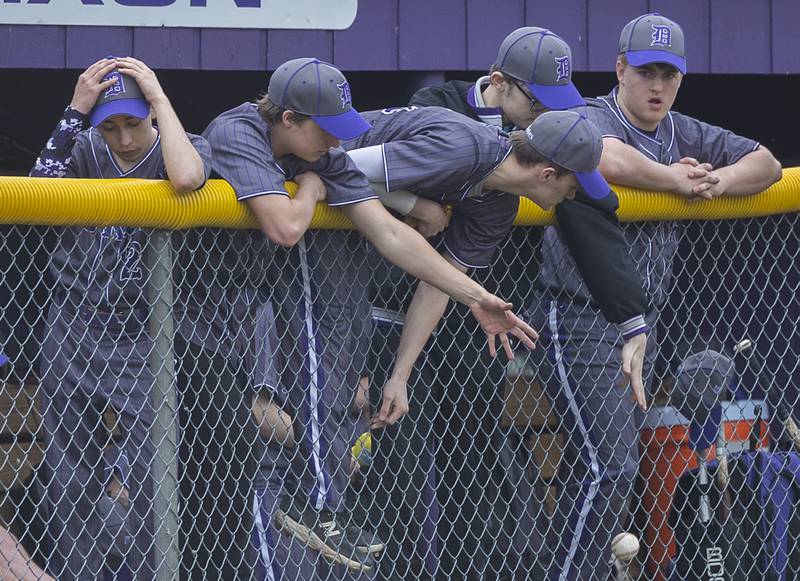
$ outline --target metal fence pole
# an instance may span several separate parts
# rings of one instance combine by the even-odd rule
[[[177,578],[180,559],[178,541],[177,416],[174,339],[171,231],[153,230],[149,237],[147,256],[150,277],[148,287],[148,301],[152,308],[147,328],[155,344],[150,356],[150,365],[156,378],[151,395],[151,402],[155,411],[155,420],[151,435],[155,450],[152,469],[154,488],[154,504],[155,534],[154,545],[156,562],[155,581],[170,581]]]

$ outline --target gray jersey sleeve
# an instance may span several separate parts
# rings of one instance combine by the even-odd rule
[[[239,201],[258,196],[269,194],[279,194],[288,196],[284,185],[285,177],[281,170],[274,161],[271,145],[268,140],[267,133],[256,126],[252,119],[244,117],[228,119],[216,118],[202,135],[207,139],[213,153],[213,170],[231,184]]]
[[[443,235],[443,243],[449,254],[464,266],[472,268],[482,268],[490,265],[500,245],[512,228],[519,205],[519,196],[498,192],[491,192],[479,198],[468,198],[454,205],[452,217]]]
[[[336,148],[316,162],[312,163],[306,162],[295,157],[282,159],[282,163],[287,172],[287,178],[291,179],[307,171],[314,172],[321,178],[327,189],[326,203],[330,206],[339,206],[351,204],[377,198],[368,181],[362,172],[358,170],[350,158],[342,148]]]
[[[210,146],[207,140],[200,136],[187,133],[187,136],[200,157],[203,164],[204,172],[204,183],[209,179],[212,169],[212,154]]]
[[[622,123],[609,108],[600,99],[588,99],[588,106],[575,109],[595,124],[600,130],[603,137],[614,137],[628,143],[627,133]]]
[[[759,143],[750,139],[738,135],[730,131],[678,113],[672,113],[677,143],[682,155],[695,158],[702,163],[709,163],[716,168],[731,165],[758,148]]]

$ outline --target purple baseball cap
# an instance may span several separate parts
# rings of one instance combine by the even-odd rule
[[[340,140],[352,139],[369,130],[371,126],[352,106],[352,98],[349,84],[343,74],[334,66],[314,58],[301,58],[291,60],[279,66],[270,79],[267,96],[272,103],[286,109],[309,116],[324,130]]]
[[[99,96],[97,101],[90,113],[90,122],[92,126],[96,127],[111,116],[118,115],[125,115],[143,119],[150,114],[150,105],[144,96],[138,84],[132,77],[121,74],[118,70],[114,70],[103,77],[103,81],[114,78],[116,82],[109,87]]]
[[[564,40],[549,30],[537,27],[523,27],[517,29],[507,36],[501,44],[495,65],[498,70],[525,83],[535,98],[547,108],[553,110],[562,110],[585,105],[584,100],[571,81],[572,67],[572,60],[570,47]]]
[[[611,191],[610,186],[597,169],[600,161],[603,147],[601,132],[595,124],[576,111],[549,111],[539,116],[525,131],[530,145],[541,155],[552,162],[572,172],[587,195],[594,199],[604,199]]]
[[[682,29],[677,23],[656,13],[641,16],[627,23],[621,33],[619,44],[619,54],[624,54],[631,65],[638,67],[653,63],[662,63],[672,65],[685,75],[687,69],[685,57],[684,36]]]

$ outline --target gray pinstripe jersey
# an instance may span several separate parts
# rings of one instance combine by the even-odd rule
[[[651,136],[641,131],[628,122],[618,106],[616,87],[608,96],[587,100],[587,107],[581,109],[601,130],[605,137],[614,137],[634,147],[650,159],[667,166],[686,156],[710,163],[716,168],[731,165],[758,147],[758,143],[721,128],[675,112],[670,112]],[[676,224],[672,222],[623,223],[624,230],[631,249],[631,254],[654,306],[660,306],[666,301],[672,278],[672,262],[678,247]],[[543,257],[541,281],[551,291],[589,301],[590,295],[556,227],[547,227],[542,249]]]
[[[76,296],[84,296],[87,304],[109,308],[124,308],[134,306],[145,298],[144,285],[146,280],[140,255],[146,238],[141,228],[111,226],[103,228],[69,228],[64,231],[55,250],[50,269],[61,285]],[[67,168],[66,177],[163,179],[167,178],[159,137],[139,163],[129,170],[123,171],[116,162],[109,148],[97,130],[93,128],[78,134]],[[198,136],[189,134],[189,138],[205,163],[207,178],[210,173],[211,152],[206,141]]]
[[[511,229],[520,202],[517,196],[495,191],[483,192],[482,181],[510,154],[509,140],[497,130],[453,111],[439,107],[403,107],[361,113],[374,127],[355,140],[344,143],[343,147],[348,150],[382,144],[387,190],[406,189],[431,200],[453,204],[453,216],[443,236],[443,243],[450,254],[467,267],[484,267],[489,265],[499,245]]]

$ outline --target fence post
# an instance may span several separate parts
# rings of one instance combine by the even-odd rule
[[[155,381],[151,394],[151,403],[155,412],[155,419],[151,435],[155,450],[153,460],[152,473],[154,489],[154,509],[153,514],[155,531],[154,548],[156,562],[155,581],[170,581],[177,578],[180,559],[178,540],[178,490],[177,467],[178,460],[177,437],[177,404],[175,370],[172,269],[171,232],[164,230],[151,230],[147,252],[148,271],[150,275],[147,293],[151,311],[148,323],[148,330],[155,346],[150,355],[150,364],[155,376]]]

